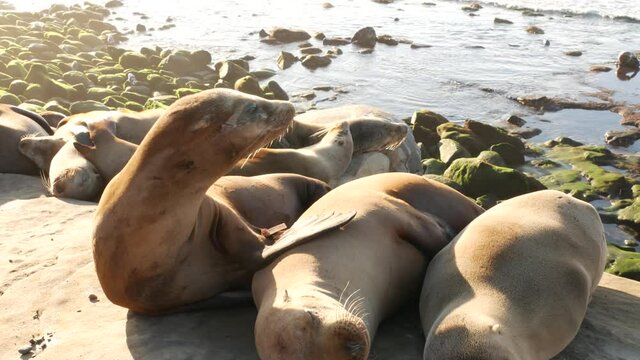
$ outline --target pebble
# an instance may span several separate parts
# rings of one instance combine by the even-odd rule
[[[638,242],[635,240],[631,239],[628,239],[624,240],[624,245],[627,246],[631,246],[633,247],[638,246]]]
[[[25,355],[31,353],[33,349],[32,346],[33,345],[28,344],[30,345],[25,345],[18,349],[18,352],[23,355]]]
[[[97,295],[93,294],[90,294],[88,297],[91,302],[95,302],[99,300],[98,299]]]

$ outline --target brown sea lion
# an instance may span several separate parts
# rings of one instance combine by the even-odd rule
[[[76,150],[94,165],[104,180],[108,183],[121,171],[137,149],[137,145],[122,139],[117,138],[105,123],[98,123],[90,126],[90,138],[93,145],[86,145],[79,142],[74,142],[73,144]]]
[[[448,187],[413,174],[399,173],[387,173],[361,178],[336,188],[317,201],[300,217],[299,222],[330,211],[356,210],[357,216],[341,230],[331,232],[288,251],[254,275],[252,286],[253,296],[258,309],[255,331],[257,349],[261,360],[337,360],[346,359],[363,360],[368,358],[371,342],[381,321],[419,291],[428,259],[449,242],[453,236],[483,211],[468,198]]]
[[[494,207],[476,219],[430,262],[421,297],[420,311],[426,339],[423,359],[478,359],[540,360],[551,358],[565,348],[578,332],[592,294],[601,278],[605,264],[606,250],[602,223],[595,209],[590,205],[560,192],[547,190],[512,198]]]
[[[349,166],[353,152],[353,144],[349,124],[345,121],[329,127],[326,131],[322,140],[314,145],[299,149],[271,149],[265,148],[261,149],[253,156],[245,161],[239,162],[234,169],[230,171],[230,175],[252,176],[270,173],[294,173],[318,179],[334,186],[340,177]]]
[[[53,131],[43,118],[37,114],[14,106],[8,105],[0,104],[0,173],[12,173],[28,175],[39,175],[39,170],[36,164],[28,158],[21,154],[18,149],[21,138],[28,136],[46,136],[52,134]]]
[[[94,259],[99,280],[106,295],[114,303],[138,312],[153,314],[178,310],[182,306],[208,298],[229,289],[248,285],[252,274],[282,252],[325,231],[329,231],[346,223],[354,216],[353,210],[343,214],[328,213],[294,223],[289,230],[282,232],[261,228],[250,221],[273,227],[298,217],[302,209],[288,206],[290,199],[283,199],[283,191],[277,186],[256,178],[243,178],[249,197],[241,197],[236,188],[228,190],[224,183],[212,186],[238,162],[284,132],[294,116],[294,107],[290,102],[272,101],[226,89],[214,89],[181,98],[171,105],[150,131],[125,167],[107,186],[97,208],[93,231]],[[322,182],[297,176],[305,180],[295,188],[300,190],[294,202],[309,204],[327,188]],[[257,209],[256,204],[265,204]]]

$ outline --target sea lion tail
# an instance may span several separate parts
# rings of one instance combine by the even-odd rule
[[[48,123],[43,117],[36,113],[25,109],[20,108],[16,106],[11,106],[11,110],[19,114],[29,118],[36,122],[39,126],[43,128],[48,135],[53,135],[54,131]]]

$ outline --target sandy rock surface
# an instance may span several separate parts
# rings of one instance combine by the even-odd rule
[[[110,303],[100,288],[93,266],[89,236],[95,204],[77,201],[68,201],[46,196],[38,178],[16,175],[0,174],[0,335],[0,359],[28,359],[34,354],[40,359],[179,359],[256,360],[253,333],[255,310],[247,296],[233,298],[226,305],[211,309],[161,317],[147,317],[136,315]],[[605,274],[577,338],[557,359],[634,359],[640,354],[640,333],[636,330],[640,320],[640,283]],[[417,308],[415,303],[383,325],[374,343],[373,355],[378,359],[420,360],[424,341],[421,334]],[[33,338],[32,354],[21,355],[17,350],[29,345]]]

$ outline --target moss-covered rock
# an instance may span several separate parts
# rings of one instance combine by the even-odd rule
[[[454,123],[448,122],[437,126],[436,130],[441,139],[449,139],[457,141],[460,144],[469,152],[471,156],[477,156],[482,151],[486,149],[487,147],[479,137],[474,134],[468,129]]]
[[[76,99],[78,94],[76,90],[70,85],[60,81],[52,79],[49,75],[49,70],[52,69],[41,64],[35,63],[30,68],[25,78],[27,82],[40,85],[44,94],[44,97],[49,98],[58,97],[68,99]]]
[[[548,188],[564,192],[584,201],[591,201],[598,198],[597,192],[592,187],[582,176],[579,171],[564,169],[562,170],[554,171],[549,175],[539,178],[540,182]]]
[[[634,202],[630,205],[619,211],[618,216],[618,220],[622,222],[632,223],[636,227],[640,227],[640,197],[636,196]]]
[[[10,92],[16,95],[21,95],[25,92],[29,85],[28,83],[22,80],[13,80],[9,86],[9,92]]]
[[[71,85],[82,84],[86,85],[85,86],[89,85],[89,79],[85,76],[83,72],[79,71],[70,71],[65,73],[64,73],[62,77],[64,81]]]
[[[492,193],[502,200],[534,191],[545,189],[545,186],[533,178],[517,170],[504,167],[495,166],[475,158],[465,158],[455,160],[445,172],[443,176],[459,184],[463,190],[462,192],[466,195],[475,198]]]
[[[127,99],[119,96],[108,96],[102,100],[102,103],[107,106],[111,108],[124,108],[127,101]]]
[[[87,32],[80,32],[77,37],[80,42],[92,48],[95,48],[99,47],[104,46],[104,43],[102,39],[101,39],[97,36],[91,33]]]
[[[438,126],[445,123],[449,122],[445,117],[439,114],[427,109],[421,109],[414,112],[411,118],[411,124],[415,126],[419,126],[429,130],[435,132]]]
[[[142,104],[146,102],[148,98],[148,96],[134,92],[130,91],[125,91],[121,93],[121,96],[131,101]]]
[[[477,157],[479,160],[484,161],[493,165],[501,167],[506,167],[505,161],[503,159],[500,155],[500,154],[494,151],[489,150],[485,150],[480,153]]]
[[[128,69],[142,69],[146,68],[150,66],[148,59],[143,55],[136,52],[130,51],[122,54],[119,59],[119,63],[123,68]]]
[[[122,73],[118,73],[120,74],[111,74],[99,75],[97,78],[97,83],[102,86],[110,86],[108,85],[122,86],[126,80],[126,76]]]
[[[451,164],[454,160],[462,158],[466,158],[471,156],[469,153],[461,144],[454,140],[448,139],[442,139],[439,143],[439,148],[440,160],[447,165]]]
[[[510,135],[505,130],[473,120],[466,120],[464,124],[465,128],[469,129],[472,133],[476,135],[488,146],[494,145],[502,143],[507,143],[512,145],[521,152],[523,153],[525,148],[523,142],[518,137]]]
[[[273,94],[275,100],[281,100],[288,101],[289,97],[285,90],[275,81],[271,80],[267,84],[265,88],[266,92],[274,93]]]
[[[45,99],[45,93],[41,85],[37,84],[29,84],[29,85],[23,94],[24,97],[32,99]]]
[[[22,61],[18,60],[11,60],[6,66],[5,73],[12,76],[17,79],[24,79],[26,76],[28,72]]]
[[[234,89],[245,93],[257,96],[263,96],[264,94],[258,82],[258,80],[249,75],[237,80],[234,85]]]
[[[162,59],[158,66],[161,69],[172,72],[179,75],[186,75],[194,71],[198,68],[192,63],[190,59],[186,56],[178,54],[171,54],[166,57]]]
[[[438,159],[430,158],[431,159],[426,159],[422,161],[422,164],[423,174],[427,175],[428,174],[441,175],[445,172],[446,168],[446,164]]]
[[[106,88],[101,88],[98,87],[94,88],[90,88],[87,92],[87,99],[90,100],[101,101],[109,96],[118,95],[118,93],[110,89]]]
[[[60,113],[66,115],[66,116],[70,115],[70,113],[68,109],[61,105],[58,101],[53,100],[48,102],[43,106],[44,110],[49,111]]]
[[[603,164],[607,164],[615,158],[612,153],[604,147],[592,146],[582,146],[574,147],[562,145],[556,145],[546,155],[552,160],[568,163],[583,176],[587,178],[594,191],[600,194],[618,197],[627,197],[631,196],[631,183],[624,175],[617,172],[607,171],[599,165]]]
[[[489,150],[498,153],[508,166],[517,166],[525,163],[525,159],[524,154],[522,150],[508,143],[501,143],[493,145],[489,148]]]
[[[486,210],[490,209],[491,208],[496,205],[498,201],[497,197],[493,194],[488,194],[480,196],[475,200],[476,204]]]
[[[462,189],[460,185],[454,181],[443,176],[434,174],[424,174],[423,177],[430,180],[436,181],[443,184],[448,186],[456,190],[457,191],[462,192]]]
[[[160,96],[154,97],[149,99],[145,102],[144,107],[145,110],[154,109],[165,109],[178,99],[177,98],[176,96],[166,95],[168,96]]]
[[[635,280],[640,281],[640,253],[623,250],[612,244],[608,244],[608,260],[606,268],[606,272],[623,277]]]
[[[19,105],[22,101],[15,95],[9,92],[2,90],[0,90],[0,103],[4,104],[15,105],[15,106]]]
[[[109,107],[99,102],[91,100],[87,100],[83,101],[78,101],[71,104],[69,111],[73,114],[84,113],[92,111],[107,111],[111,110]]]

